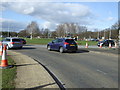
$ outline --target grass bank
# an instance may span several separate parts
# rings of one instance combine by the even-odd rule
[[[47,43],[52,41],[54,39],[40,39],[32,38],[34,39],[25,38],[25,39],[27,42],[27,44],[39,44],[43,45],[47,44]]]
[[[77,41],[78,45],[86,45],[86,42],[89,44],[87,45],[97,45],[98,42],[94,41],[81,41]]]
[[[36,44],[45,45],[52,41],[53,40],[55,39],[40,39],[32,38],[34,39],[24,38],[27,42],[27,44]],[[75,41],[79,44],[77,45],[86,45],[86,41]],[[97,42],[93,41],[87,41],[89,45],[97,45]]]
[[[45,45],[52,41],[53,40],[55,39],[53,39],[49,38],[51,39],[43,38],[39,38],[41,39],[35,38],[32,39],[28,38],[24,38],[27,42],[27,44],[34,44]],[[96,41],[75,41],[79,44],[77,45],[86,45],[86,42],[88,42],[89,45],[97,45],[97,42]],[[1,37],[0,40],[2,39]],[[22,37],[21,36],[21,38],[22,38]]]
[[[5,69],[0,69],[1,70],[2,70],[2,86],[3,90],[5,88],[9,89],[7,88],[11,89],[9,88],[15,88],[15,86],[14,79],[16,75],[16,67],[12,67],[12,68]],[[14,65],[15,63],[10,57],[10,56],[7,57],[8,61],[9,66],[10,65]]]

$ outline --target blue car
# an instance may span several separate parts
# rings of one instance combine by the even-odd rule
[[[49,51],[52,50],[57,50],[62,53],[66,51],[76,52],[78,50],[78,46],[76,42],[75,43],[74,39],[62,38],[58,38],[52,41],[53,42],[48,43],[47,48]]]

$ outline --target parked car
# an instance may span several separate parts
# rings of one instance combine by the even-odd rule
[[[23,43],[20,38],[14,37],[8,37],[6,38],[1,41],[3,45],[7,45],[7,49],[16,48],[22,48],[23,47]]]
[[[96,39],[92,38],[94,39],[91,39],[91,41],[95,41],[98,42],[100,40]]]
[[[108,39],[98,42],[97,46],[98,45],[99,48],[101,43],[102,46],[109,46],[109,44],[110,42],[112,47],[113,45],[114,47],[115,43],[113,40],[106,40]]]
[[[69,38],[71,39],[65,38],[58,38],[52,41],[53,42],[48,43],[47,48],[49,50],[57,50],[62,53],[66,51],[76,52],[78,48],[78,46],[76,42],[75,43],[74,39]]]
[[[26,40],[21,38],[20,39],[24,45],[25,43],[26,45]]]

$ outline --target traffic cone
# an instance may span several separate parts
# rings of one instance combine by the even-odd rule
[[[86,48],[88,48],[88,43],[86,41]]]
[[[115,48],[118,48],[116,41],[115,43]]]
[[[102,43],[100,43],[100,48],[102,48]]]
[[[0,44],[0,56],[2,56],[3,48],[1,41]]]
[[[2,57],[0,68],[8,68],[8,61],[6,56],[7,54],[6,49],[6,45],[4,45]]]
[[[112,46],[110,42],[109,44],[109,48],[112,48]]]

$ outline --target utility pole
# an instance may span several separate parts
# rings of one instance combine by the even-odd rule
[[[119,30],[119,36],[118,37],[120,41],[120,28]]]
[[[109,38],[110,40],[111,38],[111,31],[110,29]]]
[[[8,38],[10,35],[9,25],[9,21],[8,24]]]
[[[32,40],[33,36],[33,29],[34,28],[30,27],[30,31],[31,37],[30,37]]]
[[[101,38],[100,37],[99,30],[98,32],[98,38],[97,39]]]
[[[106,36],[106,34],[105,29],[104,31],[104,40]]]

